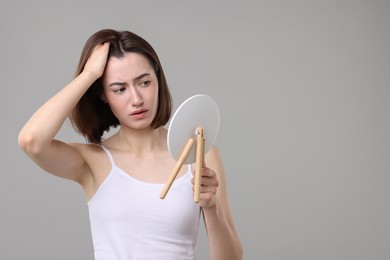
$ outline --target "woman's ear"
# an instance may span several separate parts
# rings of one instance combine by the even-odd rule
[[[103,102],[106,103],[107,103],[107,102],[106,98],[104,94],[103,93],[100,97]]]

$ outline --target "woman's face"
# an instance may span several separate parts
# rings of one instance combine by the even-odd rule
[[[148,60],[143,55],[136,53],[126,53],[124,57],[120,58],[111,57],[107,62],[103,78],[103,98],[109,105],[113,113],[118,119],[122,127],[128,127],[134,129],[144,129],[150,126],[156,114],[158,106],[158,81],[154,70]]]

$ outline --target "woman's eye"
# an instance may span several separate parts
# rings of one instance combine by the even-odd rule
[[[149,86],[151,81],[147,80],[146,81],[142,81],[140,85],[143,87],[145,87]]]
[[[125,90],[125,88],[122,88],[114,90],[114,93],[118,94],[122,94]]]

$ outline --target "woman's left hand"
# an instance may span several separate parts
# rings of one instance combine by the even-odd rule
[[[216,203],[216,196],[219,184],[218,180],[217,175],[212,169],[206,167],[205,163],[202,168],[201,179],[200,191],[200,195],[199,206],[203,208],[208,208],[214,206]],[[194,186],[195,182],[194,178],[192,178],[193,190],[194,192]]]

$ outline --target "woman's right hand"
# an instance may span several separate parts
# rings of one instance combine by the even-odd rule
[[[94,48],[85,65],[84,68],[83,72],[88,72],[95,76],[97,78],[95,79],[100,78],[103,74],[106,66],[110,43],[106,42],[107,43],[100,44],[94,47]]]

